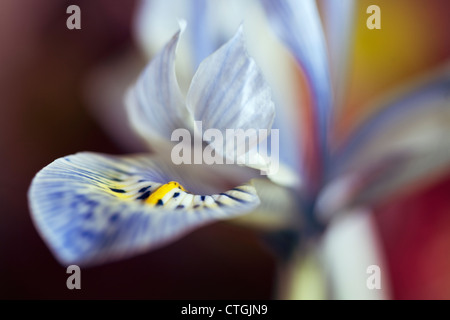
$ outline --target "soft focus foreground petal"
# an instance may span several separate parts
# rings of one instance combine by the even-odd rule
[[[108,156],[90,153],[80,153],[58,159],[40,171],[33,180],[28,195],[33,220],[38,230],[57,258],[63,264],[90,265],[132,256],[175,240],[190,231],[209,222],[232,217],[253,210],[259,203],[259,199],[253,186],[246,184],[218,194],[196,195],[178,188],[169,188],[164,192],[157,191],[162,185],[174,180],[187,187],[187,183],[195,174],[182,172],[163,159],[142,155],[123,157]],[[152,199],[152,195],[158,195],[159,199]],[[157,204],[147,203],[152,200]]]
[[[355,0],[323,0],[318,4],[321,4],[324,20],[325,33],[330,61],[331,74],[334,96],[334,110],[341,109],[342,105],[347,83],[347,75],[351,48],[353,44],[355,17],[355,13],[357,4]]]
[[[302,68],[308,80],[313,100],[313,108],[312,112],[314,117],[316,133],[320,142],[319,150],[325,162],[327,145],[328,145],[327,139],[331,117],[332,93],[329,71],[326,44],[319,15],[315,1],[311,0],[298,1],[294,0],[279,1],[269,0],[261,0],[264,5],[266,12],[275,31],[288,48],[289,48]]]
[[[218,129],[225,138],[227,129],[243,129],[246,133],[248,129],[254,129],[254,132],[249,134],[250,140],[261,141],[261,129],[266,129],[264,139],[269,133],[274,117],[274,105],[271,98],[271,91],[254,61],[247,53],[244,43],[242,26],[241,26],[233,38],[201,63],[193,79],[187,95],[187,105],[196,120],[201,121],[202,129],[197,126],[198,130]],[[235,159],[235,155],[241,155],[236,152],[241,144],[234,142],[234,148],[227,151],[220,142],[212,141],[211,146],[231,159]],[[249,148],[243,148],[247,151],[255,146],[251,141]]]
[[[377,114],[372,115],[355,130],[349,140],[336,154],[333,170],[334,181],[351,174],[357,183],[353,186],[353,197],[351,201],[359,203],[378,200],[382,197],[391,195],[395,192],[404,192],[424,186],[434,178],[439,177],[440,173],[449,169],[450,165],[450,72],[448,68],[445,71],[431,77],[403,91],[401,97],[388,98],[383,107]]]
[[[323,265],[325,266],[328,276],[332,299],[346,299],[369,300],[390,299],[391,293],[389,275],[375,222],[369,210],[365,208],[355,208],[346,212],[333,222],[330,226],[322,241],[321,253]]]
[[[129,117],[132,124],[139,134],[154,148],[164,144],[165,142],[170,141],[172,133],[175,129],[182,128],[192,129],[192,119],[185,105],[183,97],[178,86],[175,71],[175,53],[179,37],[182,31],[180,29],[172,38],[163,49],[149,64],[138,79],[136,83],[127,94],[126,99]]]

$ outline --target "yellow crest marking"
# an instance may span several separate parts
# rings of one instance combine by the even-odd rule
[[[145,203],[150,204],[156,205],[167,193],[176,188],[178,188],[183,191],[186,191],[178,182],[172,181],[161,186],[152,193],[145,201]]]

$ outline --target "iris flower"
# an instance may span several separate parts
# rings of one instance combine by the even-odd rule
[[[171,139],[174,130],[183,129],[194,137],[199,134],[198,121],[202,124],[204,130],[211,128],[218,130],[225,136],[226,129],[270,129],[273,121],[274,111],[270,90],[254,61],[246,52],[242,27],[238,30],[234,37],[202,62],[193,78],[185,99],[179,90],[175,73],[175,52],[183,27],[180,23],[181,28],[147,66],[127,96],[129,119],[137,132],[155,152],[151,154],[116,156],[85,152],[69,155],[56,160],[41,170],[33,179],[29,192],[29,201],[34,223],[45,241],[62,264],[92,265],[141,253],[174,240],[193,229],[206,223],[247,213],[253,210],[261,203],[251,179],[264,177],[259,170],[240,165],[228,164],[220,165],[194,164],[174,165],[170,155],[175,143]],[[239,144],[235,144],[235,149],[220,149],[218,144],[212,143],[206,146],[193,146],[193,152],[210,149],[234,160]]]
[[[370,111],[357,118],[345,113],[345,93],[355,11],[358,2],[350,1],[321,0],[323,24],[315,0],[290,1],[260,0],[235,3],[222,7],[201,1],[188,1],[176,6],[178,11],[186,8],[195,24],[207,23],[211,28],[198,29],[190,38],[203,45],[194,48],[194,54],[184,56],[196,60],[225,33],[227,22],[243,17],[248,25],[261,3],[273,31],[294,57],[306,81],[307,88],[292,87],[309,95],[309,101],[296,104],[301,110],[301,116],[294,120],[300,129],[300,151],[298,176],[302,184],[297,196],[301,204],[297,212],[303,222],[283,231],[293,231],[297,236],[280,239],[276,237],[271,241],[286,261],[281,263],[279,282],[281,297],[324,297],[331,286],[334,290],[332,297],[389,298],[389,275],[384,263],[376,228],[373,222],[372,207],[392,197],[425,187],[449,167],[448,140],[448,112],[449,70],[447,66],[393,90],[384,97],[360,108]],[[141,19],[139,36],[148,48],[149,31],[158,27],[148,15],[158,16],[167,22],[175,13],[163,10],[168,2],[157,2],[145,2]],[[383,290],[368,290],[366,286],[367,267],[374,264],[380,266],[383,273]],[[276,68],[283,58],[277,55],[269,63],[268,81],[276,74]],[[286,71],[282,85],[287,86],[285,79],[296,79]],[[349,126],[346,135],[342,134],[342,122]],[[271,31],[261,26],[259,33]],[[214,22],[224,16],[220,23]],[[239,10],[230,10],[235,5]]]
[[[448,128],[450,73],[447,67],[404,87],[375,103],[376,107],[352,124],[346,136],[337,135],[338,119],[345,110],[342,105],[355,1],[324,1],[325,33],[315,0],[261,0],[272,29],[294,57],[306,79],[309,102],[300,105],[302,117],[298,117],[301,137],[298,177],[302,184],[296,191],[300,208],[291,208],[302,222],[283,226],[282,230],[294,231],[295,236],[284,242],[272,237],[271,242],[285,259],[286,263],[280,274],[280,286],[304,288],[308,283],[313,283],[307,290],[320,290],[321,280],[330,279],[336,297],[346,297],[345,288],[357,284],[358,298],[364,298],[366,267],[371,264],[383,264],[370,216],[372,206],[385,199],[422,186],[448,168],[450,162]],[[234,217],[253,211],[271,195],[257,192],[254,186],[261,177],[258,170],[237,166],[172,165],[168,155],[171,147],[170,136],[174,129],[185,128],[195,134],[194,120],[203,120],[209,128],[271,128],[274,113],[272,99],[259,71],[246,53],[242,43],[242,30],[230,41],[201,63],[191,83],[186,99],[181,95],[176,82],[173,61],[179,32],[152,61],[140,78],[130,96],[129,112],[132,125],[157,154],[120,157],[83,153],[58,159],[38,173],[31,186],[29,196],[34,220],[43,237],[61,262],[83,264],[97,263],[132,255],[172,241],[196,227],[217,219]],[[213,47],[220,41],[197,28],[197,47]],[[193,12],[206,13],[197,9],[207,7],[205,3],[193,1]],[[177,193],[182,194],[190,204],[178,209],[180,196],[173,197]],[[231,114],[242,115],[236,123],[223,123]],[[210,200],[213,207],[208,209],[202,197],[215,193]],[[198,50],[194,60],[199,61],[205,51]],[[295,297],[295,291],[281,293],[284,297]],[[164,195],[163,199],[149,198],[152,194]],[[302,251],[313,252],[311,256],[296,253]],[[241,75],[233,83],[231,74]],[[244,66],[248,72],[239,72],[239,66]],[[228,104],[230,97],[237,97],[232,104]],[[158,191],[162,185],[169,192]]]

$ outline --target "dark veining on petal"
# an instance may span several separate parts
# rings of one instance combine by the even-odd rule
[[[146,191],[146,192],[142,194],[142,195],[137,198],[137,200],[146,200],[151,194],[151,192],[150,191]]]
[[[152,186],[149,186],[141,188],[138,192],[141,193],[145,192]]]
[[[231,199],[241,203],[246,203],[246,201],[241,199],[237,198],[225,193],[221,193],[221,195],[225,196]]]
[[[239,188],[233,188],[232,190],[244,193],[251,195],[252,195],[252,194],[246,191]]]

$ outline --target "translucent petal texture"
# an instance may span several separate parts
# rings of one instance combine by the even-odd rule
[[[132,256],[175,240],[193,229],[207,223],[239,215],[253,210],[259,203],[259,199],[253,186],[247,183],[224,192],[198,195],[190,193],[187,184],[196,174],[195,170],[191,173],[171,165],[166,160],[143,155],[128,157],[109,156],[91,153],[80,153],[58,159],[40,171],[34,179],[29,191],[29,200],[33,221],[44,239],[62,264],[90,265]],[[169,181],[176,181],[186,188],[167,187]],[[197,177],[196,183],[201,183]]]
[[[327,52],[324,35],[319,15],[316,4],[314,0],[301,0],[303,1],[291,0],[278,1],[270,0],[261,0],[274,30],[280,38],[290,50],[304,71],[310,85],[314,102],[314,108],[313,113],[315,117],[322,155],[326,156],[327,142],[327,138],[331,117],[332,95]]]
[[[248,134],[250,141],[261,141],[259,129],[265,129],[268,134],[274,118],[274,105],[271,98],[270,88],[264,80],[260,71],[251,57],[247,54],[244,43],[242,26],[232,39],[201,63],[193,79],[186,98],[187,104],[195,119],[202,121],[202,130],[217,129],[226,137],[226,129],[241,129],[246,132],[249,128],[255,130]],[[212,141],[211,145],[220,152],[233,159],[235,155],[241,155],[236,151],[240,146],[240,142],[234,143],[234,148],[223,152],[224,148],[220,142]],[[249,148],[243,148],[247,152],[254,144],[250,143]]]
[[[182,30],[180,30],[173,37],[159,54],[153,59],[140,76],[133,88],[128,93],[126,99],[130,120],[137,132],[153,146],[170,141],[173,130],[180,128],[192,129],[192,119],[185,105],[183,97],[178,86],[175,71],[175,53],[179,37]]]

